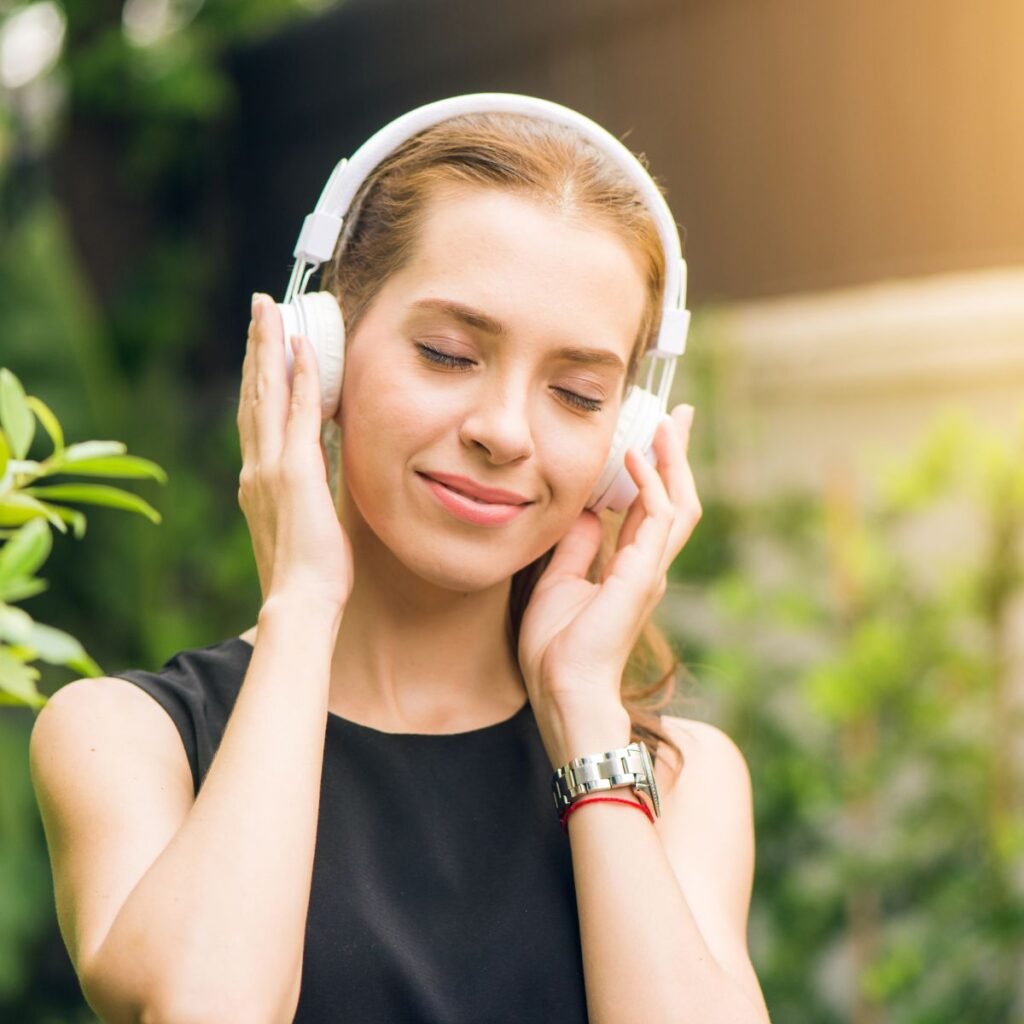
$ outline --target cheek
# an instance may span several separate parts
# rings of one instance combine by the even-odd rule
[[[358,360],[352,359],[346,366],[343,380],[340,413],[342,464],[345,479],[352,496],[364,517],[370,512],[372,519],[385,511],[395,481],[388,478],[394,466],[393,456],[401,449],[402,438],[407,431],[406,422],[399,404],[397,415],[393,381],[389,381],[385,375],[363,372]]]
[[[595,432],[589,432],[566,443],[548,446],[538,453],[544,461],[548,478],[552,483],[554,505],[567,513],[577,514],[583,506],[601,474],[611,443],[611,428],[597,437]]]
[[[409,379],[400,366],[392,365],[385,360],[371,360],[364,366],[361,360],[353,359],[346,367],[342,390],[340,419],[344,447],[350,458],[359,460],[376,451],[402,457],[413,444],[419,444],[441,420],[445,408]]]

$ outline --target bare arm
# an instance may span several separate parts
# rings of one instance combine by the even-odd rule
[[[609,1024],[637,1017],[666,1024],[769,1024],[768,1011],[747,950],[746,929],[754,866],[752,797],[746,761],[727,735],[707,724],[664,718],[685,751],[686,763],[675,784],[663,791],[662,814],[654,828],[643,814],[613,804],[585,806],[567,820],[576,886],[589,1017],[596,1024]],[[596,741],[587,738],[579,749],[611,749]]]
[[[254,296],[237,416],[242,456],[238,498],[251,535],[264,600],[251,662],[212,765],[194,802],[188,764],[166,715],[139,701],[132,685],[112,679],[82,680],[65,687],[39,715],[31,738],[32,771],[53,865],[58,919],[88,1001],[108,1022],[260,1024],[292,1019],[299,996],[303,947],[315,848],[331,663],[340,621],[354,579],[351,551],[330,492],[320,438],[322,411],[317,357],[308,341],[293,340],[293,379],[288,385],[281,318],[269,297]]]
[[[271,602],[260,613],[258,634],[249,669],[215,757],[192,810],[170,844],[138,884],[115,921],[99,955],[98,971],[118,974],[132,970],[141,957],[161,983],[157,1006],[185,1010],[185,1020],[290,1021],[297,1000],[317,826],[331,654],[340,616],[318,617],[313,610],[283,601],[279,606]]]
[[[80,943],[76,963],[87,1000],[106,1022],[291,1021],[297,1002],[315,844],[331,660],[340,614],[277,596],[264,604],[251,663],[216,755],[197,798],[169,840],[127,894],[104,935],[91,934],[72,909],[65,913]],[[46,729],[34,730],[33,773],[50,836],[63,831],[57,743],[75,724],[71,722]],[[64,897],[73,903],[91,900],[102,869],[78,863]],[[92,784],[90,799],[112,802],[117,795]],[[116,757],[100,749],[92,757]],[[83,749],[98,745],[86,736]],[[64,761],[63,776],[73,767]]]

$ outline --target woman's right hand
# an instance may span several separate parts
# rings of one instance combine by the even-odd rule
[[[249,527],[264,603],[272,595],[285,595],[341,610],[349,597],[354,579],[351,544],[339,520],[327,480],[326,457],[320,438],[321,416],[319,373],[316,356],[308,339],[302,338],[293,360],[293,385],[288,387],[282,320],[272,298],[257,293],[254,297],[243,369],[237,420],[242,458],[237,499]]]

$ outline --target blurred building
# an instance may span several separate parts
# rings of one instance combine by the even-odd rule
[[[954,402],[994,425],[1009,428],[1024,388],[1024,72],[1017,43],[1024,35],[1024,6],[1015,0],[965,4],[950,0],[834,0],[826,4],[756,0],[527,0],[502,6],[461,0],[351,0],[340,7],[234,56],[233,67],[242,95],[237,151],[247,173],[235,174],[237,299],[256,287],[283,290],[293,238],[332,166],[387,120],[419,103],[468,90],[522,91],[557,100],[591,115],[648,157],[685,232],[692,306],[703,314],[692,336],[690,360],[714,358],[727,375],[729,400],[717,413],[727,459],[718,484],[736,493],[764,493],[783,481],[819,484],[833,462],[897,452],[914,440],[936,412]]]

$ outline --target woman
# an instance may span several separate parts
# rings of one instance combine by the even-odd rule
[[[241,636],[177,655],[156,674],[134,670],[64,686],[40,714],[32,736],[32,771],[48,837],[61,929],[88,1001],[105,1021],[683,1021],[742,1024],[768,1020],[744,941],[754,861],[750,785],[742,754],[713,726],[652,713],[642,694],[670,697],[671,673],[650,682],[650,616],[664,591],[667,570],[701,515],[686,452],[693,408],[678,406],[655,433],[656,468],[634,450],[625,463],[639,494],[621,521],[584,508],[607,459],[624,393],[656,330],[666,260],[649,212],[619,168],[583,137],[539,117],[493,112],[452,117],[405,142],[368,177],[321,285],[333,293],[346,322],[338,495],[333,497],[321,434],[321,372],[308,340],[295,336],[291,385],[281,322],[268,296],[254,296],[238,413],[242,460],[238,498],[251,532],[263,598],[257,624]],[[551,774],[579,756],[621,749],[640,736],[655,743],[658,817],[638,790],[574,800],[560,822],[551,805]]]

